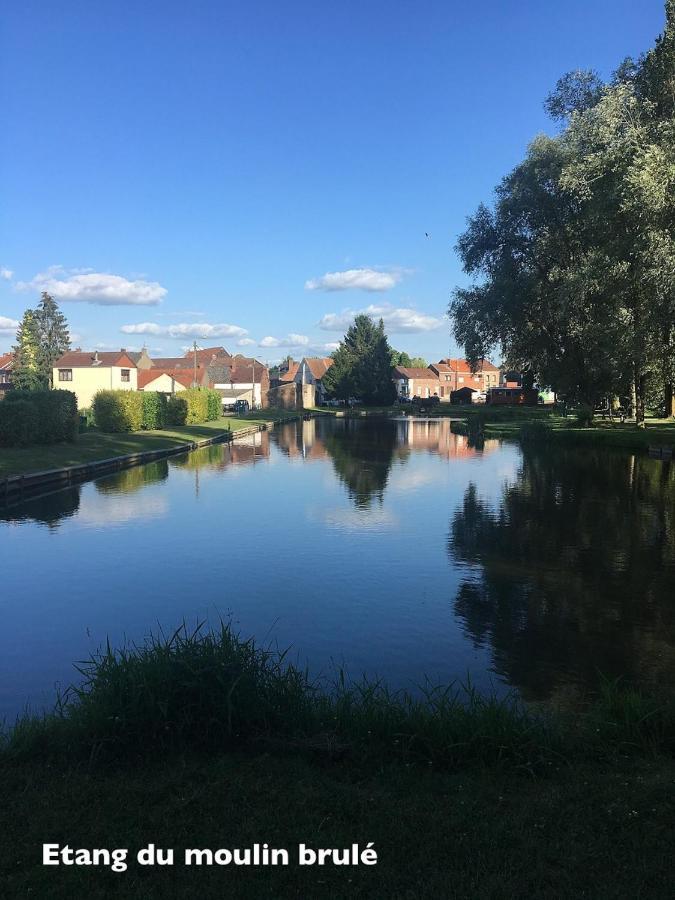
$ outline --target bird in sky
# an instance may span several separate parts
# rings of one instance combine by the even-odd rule
[[[425,236],[426,238],[430,238],[431,237],[430,233],[426,232],[425,231]]]

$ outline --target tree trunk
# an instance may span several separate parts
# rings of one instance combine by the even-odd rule
[[[675,385],[670,381],[666,381],[664,388],[664,414],[666,418],[675,417]]]
[[[645,428],[645,376],[641,373],[636,377],[635,392],[635,397],[636,401],[635,412],[636,424],[638,428]]]

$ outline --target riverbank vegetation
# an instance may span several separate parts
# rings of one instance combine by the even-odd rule
[[[109,648],[81,666],[83,681],[49,717],[23,717],[0,749],[6,883],[13,896],[28,890],[61,898],[85,889],[90,896],[104,896],[114,883],[123,896],[159,896],[169,888],[199,889],[203,896],[221,896],[225,876],[233,896],[374,896],[444,896],[451,881],[455,897],[526,896],[660,896],[670,879],[670,816],[675,774],[675,714],[671,706],[610,682],[582,714],[529,712],[514,699],[482,698],[469,688],[427,689],[417,697],[389,692],[383,684],[352,683],[340,677],[326,690],[277,652],[261,649],[224,627],[212,633],[186,630],[116,652]],[[248,846],[257,841],[291,849],[300,842],[327,848],[374,842],[379,864],[371,869],[284,869],[197,870],[130,867],[126,874],[72,867],[47,870],[41,866],[40,846],[45,840],[83,847],[199,847]]]
[[[197,425],[173,426],[164,429],[122,433],[105,433],[95,430],[90,430],[80,434],[75,444],[34,445],[20,448],[3,448],[0,458],[0,477],[4,477],[66,467],[144,451],[165,449],[213,437],[218,434],[237,431],[262,422],[277,421],[295,417],[297,413],[285,410],[263,409],[238,417],[228,416]]]
[[[607,84],[593,71],[572,72],[561,78],[546,104],[549,114],[563,127],[555,137],[540,135],[530,145],[526,158],[498,185],[494,207],[480,206],[456,245],[466,273],[474,278],[472,286],[456,289],[450,308],[456,338],[474,365],[497,349],[505,365],[573,400],[595,407],[601,398],[620,398],[635,411],[638,427],[644,422],[646,405],[658,404],[669,417],[675,410],[675,0],[666,0],[666,28],[653,49],[638,60],[624,60]]]

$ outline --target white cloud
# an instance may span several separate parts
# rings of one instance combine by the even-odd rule
[[[415,333],[432,331],[441,328],[445,323],[445,319],[424,314],[410,307],[397,308],[387,304],[382,305],[371,305],[361,310],[346,309],[339,313],[329,313],[323,316],[318,325],[322,330],[331,331],[346,331],[352,323],[356,315],[365,314],[376,320],[383,319],[387,333]]]
[[[167,326],[149,322],[121,326],[121,332],[127,334],[143,334],[167,336],[174,338],[190,337],[195,338],[240,337],[247,334],[247,330],[238,326],[228,324],[190,323],[180,323]]]
[[[294,333],[290,333],[284,338],[278,338],[271,336],[264,337],[259,343],[259,346],[264,348],[285,347],[289,348],[298,347],[307,347],[309,344],[309,339],[307,336]]]
[[[12,270],[8,268],[4,267],[0,267],[0,278],[6,280],[11,280],[14,274]]]
[[[237,346],[242,347],[254,345],[256,344],[256,341],[250,338],[243,338],[237,341]]]
[[[312,291],[341,291],[355,289],[373,292],[381,292],[393,288],[401,280],[403,272],[397,270],[381,271],[370,268],[359,268],[337,272],[327,273],[318,278],[305,281],[305,289]]]
[[[70,302],[82,302],[97,305],[158,305],[168,291],[158,283],[144,280],[129,280],[121,276],[81,269],[66,270],[61,266],[52,266],[47,271],[36,275],[30,282],[17,282],[16,289],[22,291],[49,292],[56,300]]]
[[[15,335],[20,323],[16,320],[11,319],[0,315],[0,335],[4,336]]]

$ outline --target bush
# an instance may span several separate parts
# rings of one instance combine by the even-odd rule
[[[141,430],[143,423],[143,393],[135,391],[115,390],[100,390],[94,397],[93,406],[95,421],[100,430],[107,433],[115,433],[137,431]]]
[[[221,398],[217,391],[208,388],[207,399],[207,421],[216,421],[222,416],[222,403]]]
[[[187,409],[186,424],[199,424],[209,421],[217,420],[221,414],[221,399],[219,394],[212,389],[198,387],[200,388],[191,388],[181,392],[181,397],[184,398],[187,404]]]
[[[25,400],[19,400],[11,403],[6,401],[0,402],[0,446],[7,447],[22,447],[36,442],[38,429],[38,415],[35,405]]]
[[[577,424],[582,427],[590,427],[593,421],[593,409],[588,405],[581,405],[576,411],[575,416]]]
[[[188,402],[180,395],[175,395],[168,398],[166,412],[166,423],[170,426],[182,426],[186,424],[188,409]]]
[[[35,391],[21,390],[16,390],[9,393],[5,401],[12,407],[18,403],[28,403],[34,408],[36,416],[36,427],[32,443],[49,444],[76,441],[79,428],[79,419],[76,396],[73,392],[65,390],[39,390]]]
[[[167,422],[167,400],[166,395],[158,392],[142,392],[143,417],[142,426],[144,430],[163,429]]]

